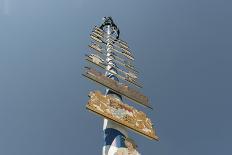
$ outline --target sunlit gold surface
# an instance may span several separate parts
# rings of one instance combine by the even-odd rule
[[[158,140],[158,138],[155,133],[155,131],[152,124],[150,119],[147,117],[145,113],[134,108],[133,107],[123,103],[118,99],[115,98],[108,95],[103,95],[98,91],[94,91],[89,94],[90,99],[87,105],[86,104],[87,109],[88,109],[104,117],[112,120],[129,128],[136,132],[141,134],[151,139]]]

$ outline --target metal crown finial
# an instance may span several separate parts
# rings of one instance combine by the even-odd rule
[[[119,39],[120,31],[116,24],[114,22],[111,16],[107,17],[103,17],[102,21],[103,19],[103,22],[99,28],[103,30],[105,26],[109,26],[108,25],[113,29],[113,33],[116,33],[116,39]]]

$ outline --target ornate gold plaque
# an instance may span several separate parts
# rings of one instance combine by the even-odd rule
[[[98,91],[94,91],[89,94],[90,99],[86,106],[86,108],[108,119],[110,119],[133,130],[134,131],[141,134],[146,137],[150,139],[159,140],[158,136],[156,136],[155,131],[152,124],[150,119],[147,117],[145,113],[134,108],[133,107],[123,103],[118,99],[110,96],[111,95],[103,95]]]

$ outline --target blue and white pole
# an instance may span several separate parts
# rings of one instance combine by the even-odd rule
[[[113,121],[106,119],[104,119],[103,129],[104,133],[104,138],[103,155],[113,155],[118,151],[122,151],[122,152],[126,151],[126,148],[124,138],[128,136],[128,134],[127,129],[123,126]],[[114,52],[113,54],[112,46],[109,39],[110,35],[115,34],[113,33],[118,33],[117,35],[119,35],[120,34],[116,31],[115,30],[115,25],[113,22],[112,18],[109,19],[107,24],[102,27],[102,28],[106,33],[107,34],[106,39],[107,37],[106,43],[107,59],[106,57],[107,69],[116,74],[117,74],[117,69],[113,66],[117,66],[116,65],[113,61],[114,57]],[[122,99],[121,95],[118,94],[109,89],[106,89],[106,95],[110,95],[113,96],[121,101],[122,101]],[[118,78],[109,72],[106,71],[106,76],[117,81],[119,81]]]

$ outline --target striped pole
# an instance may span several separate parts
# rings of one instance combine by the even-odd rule
[[[124,138],[128,136],[128,134],[127,129],[123,126],[117,123],[107,119],[104,119],[103,129],[104,133],[104,144],[102,154],[105,155],[113,155],[118,151],[125,151],[126,149]],[[106,60],[107,66],[107,70],[112,72],[116,74],[118,73],[116,68],[116,64],[113,62],[115,53],[113,53],[112,47],[112,43],[110,40],[110,35],[112,35],[116,33],[117,37],[119,37],[119,31],[117,27],[114,23],[111,17],[104,17],[105,20],[101,27],[103,31],[105,31],[107,35],[106,38],[106,49],[107,55]],[[122,101],[122,97],[118,94],[109,89],[106,89],[106,95],[110,95]],[[117,77],[111,73],[106,71],[106,76],[117,81],[119,81]]]

